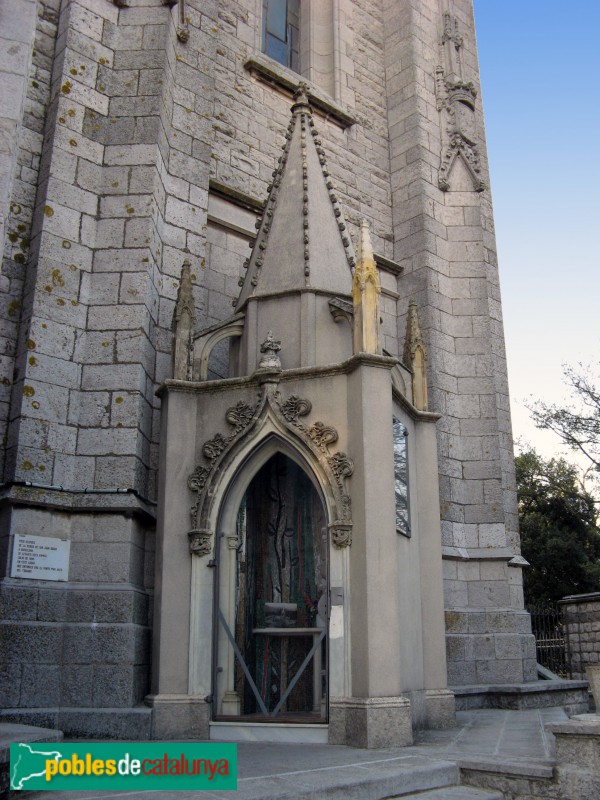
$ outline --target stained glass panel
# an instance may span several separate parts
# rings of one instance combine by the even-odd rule
[[[408,458],[407,437],[408,433],[404,425],[394,417],[393,422],[394,471],[395,488],[396,531],[407,536],[411,535],[410,528],[408,470]]]

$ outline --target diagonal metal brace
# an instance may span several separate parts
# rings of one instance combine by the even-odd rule
[[[223,626],[228,639],[232,646],[236,657],[237,658],[248,681],[262,713],[266,716],[269,716],[269,713],[251,675],[234,638],[228,626],[224,616],[221,610],[219,610],[219,618]]]

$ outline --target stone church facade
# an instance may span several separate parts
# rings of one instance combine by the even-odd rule
[[[0,422],[3,437],[0,518],[0,719],[59,727],[73,735],[133,738],[256,737],[380,746],[410,743],[414,727],[452,724],[455,689],[531,682],[537,679],[534,643],[523,601],[510,418],[497,264],[471,0],[9,0],[0,6],[1,82],[0,200],[2,329]]]

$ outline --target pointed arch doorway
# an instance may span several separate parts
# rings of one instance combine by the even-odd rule
[[[262,465],[249,482],[241,500],[233,500],[238,508],[230,508],[227,516],[234,520],[235,531],[220,537],[219,542],[213,675],[213,720],[257,722],[322,723],[327,722],[328,670],[327,637],[328,615],[328,544],[325,506],[312,480],[297,462],[282,452],[276,452]]]

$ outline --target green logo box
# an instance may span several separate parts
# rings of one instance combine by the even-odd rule
[[[81,742],[72,744],[54,743],[16,743],[10,745],[10,789],[15,790],[120,790],[160,790],[164,791],[183,790],[237,790],[237,745],[229,743],[121,742],[101,743]]]

